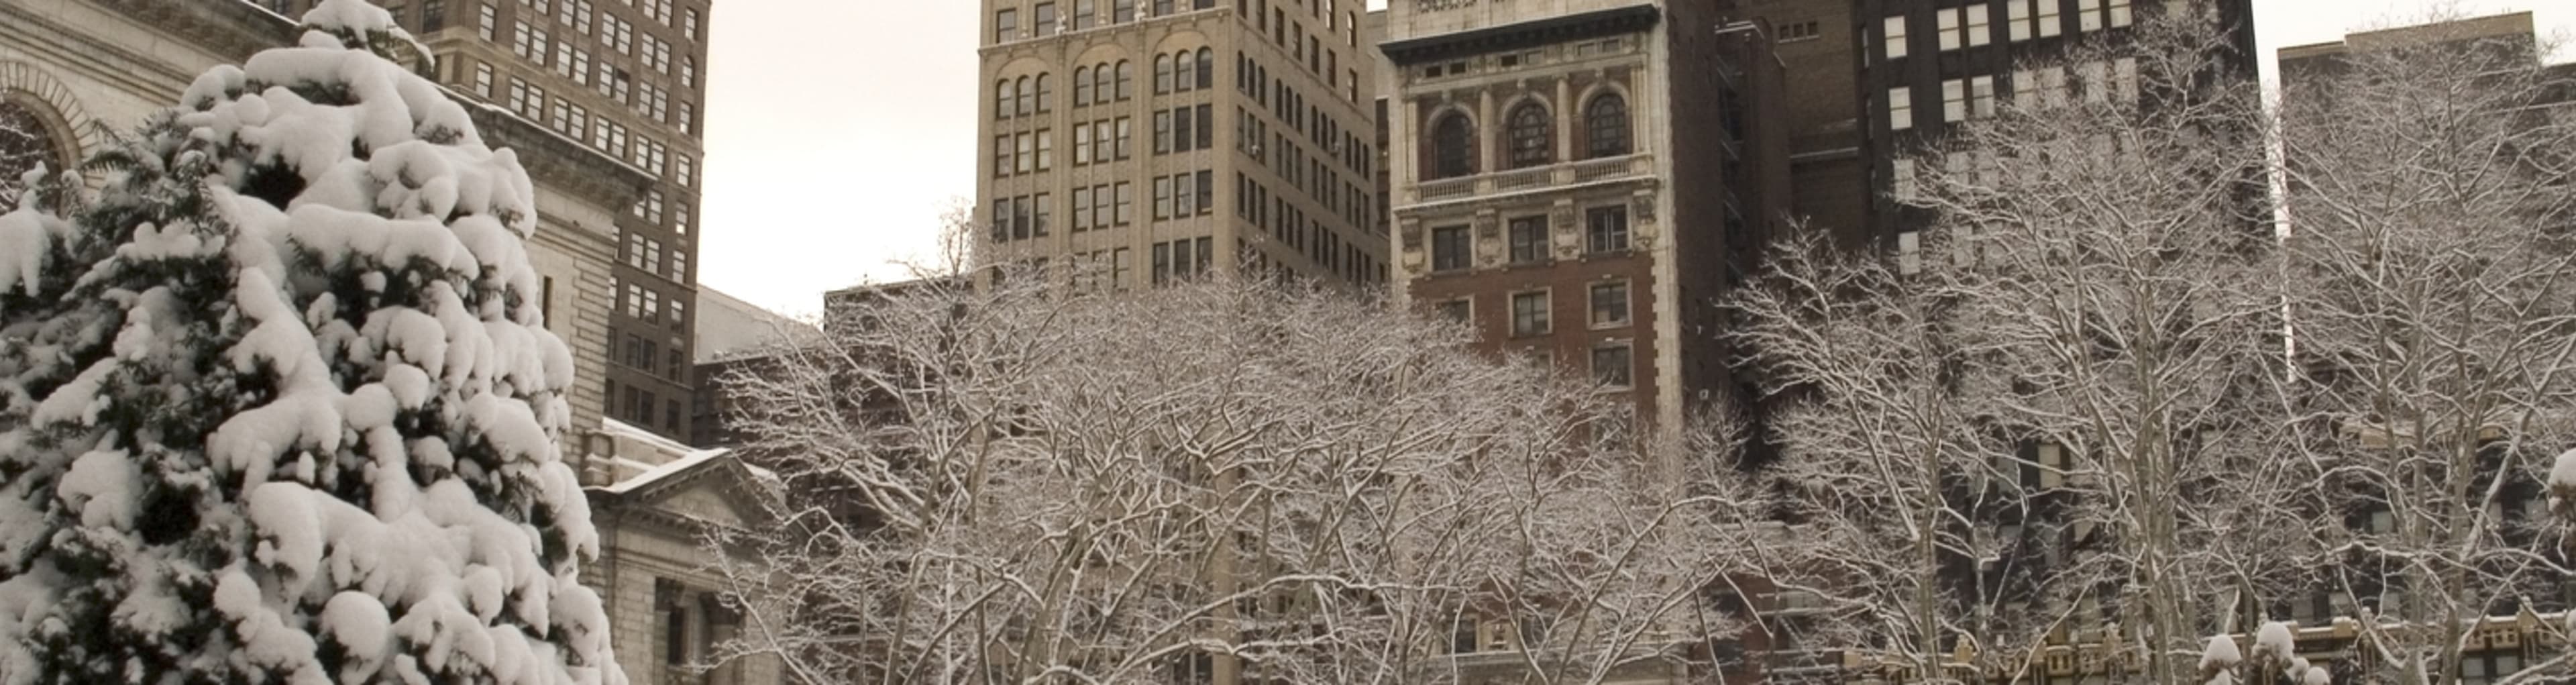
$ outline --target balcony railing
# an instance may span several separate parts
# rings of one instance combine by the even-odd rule
[[[1653,174],[1653,158],[1646,154],[1632,155],[1566,162],[1544,166],[1510,170],[1465,177],[1434,180],[1415,184],[1406,192],[1406,204],[1416,204],[1490,195],[1526,192],[1647,176]]]

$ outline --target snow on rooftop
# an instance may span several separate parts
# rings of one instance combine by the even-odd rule
[[[695,305],[698,309],[693,349],[694,363],[704,364],[723,360],[785,341],[809,340],[820,335],[820,329],[811,323],[766,309],[702,285],[698,290]]]
[[[711,449],[695,451],[631,477],[622,479],[601,489],[611,493],[624,494],[714,460],[732,454],[730,449]]]

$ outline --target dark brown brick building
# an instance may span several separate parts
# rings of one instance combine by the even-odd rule
[[[1487,350],[1542,359],[1591,374],[1605,389],[1633,397],[1643,418],[1670,428],[1694,405],[1735,392],[1716,299],[1749,276],[1761,248],[1788,217],[1790,133],[1782,91],[1787,70],[1773,52],[1775,28],[1761,21],[1738,21],[1714,2],[1566,1],[1522,3],[1395,3],[1388,16],[1390,201],[1395,233],[1396,294],[1414,305],[1471,322]]]

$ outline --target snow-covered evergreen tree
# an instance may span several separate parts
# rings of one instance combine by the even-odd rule
[[[573,471],[560,461],[555,440],[568,426],[572,358],[540,324],[539,285],[521,243],[535,227],[533,191],[513,153],[488,149],[457,102],[378,53],[414,49],[386,12],[359,0],[326,0],[306,16],[302,43],[209,71],[134,140],[93,163],[120,171],[98,199],[76,214],[22,210],[0,220],[10,250],[0,317],[0,477],[0,683],[493,683],[511,685],[621,685],[599,597],[576,583],[577,562],[598,545]]]

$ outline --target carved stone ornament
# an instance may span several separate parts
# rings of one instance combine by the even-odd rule
[[[1656,198],[1650,195],[1639,195],[1632,198],[1632,208],[1631,213],[1636,223],[1642,224],[1654,222],[1656,218]]]

